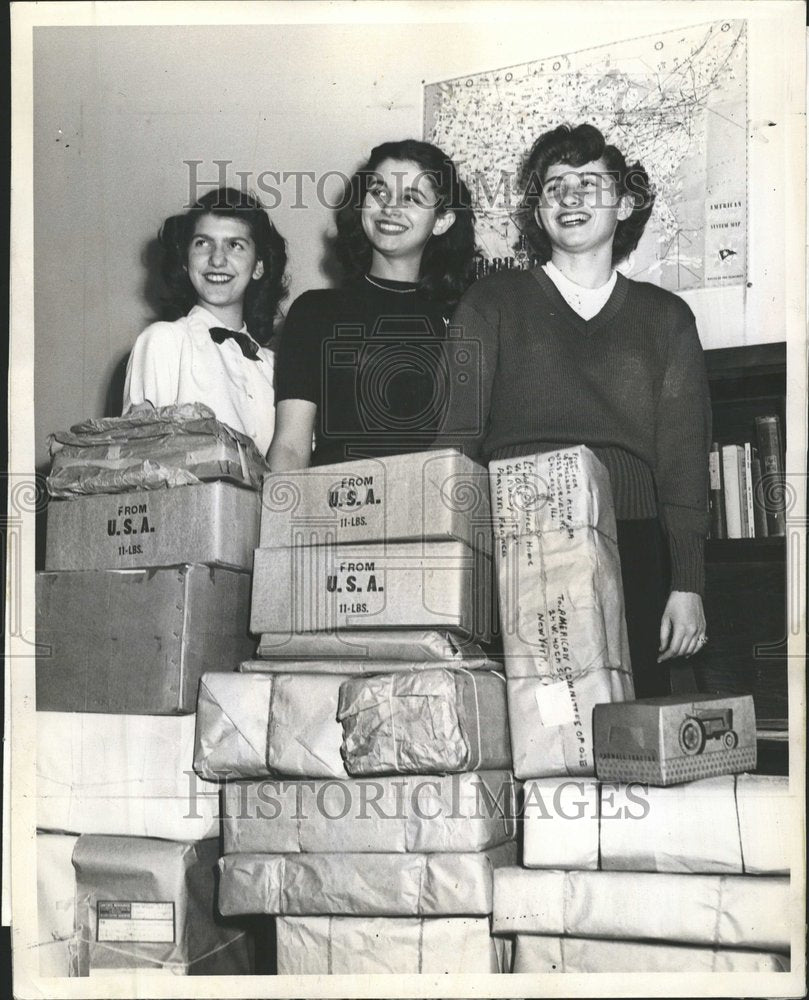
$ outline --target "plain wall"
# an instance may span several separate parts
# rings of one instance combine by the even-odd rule
[[[311,171],[318,177],[330,171],[349,173],[379,140],[422,135],[423,84],[723,17],[710,5],[623,5],[633,17],[616,18],[614,4],[560,7],[531,4],[520,22],[504,18],[480,23],[114,27],[42,27],[34,29],[34,124],[35,398],[37,466],[47,461],[46,435],[87,417],[116,412],[117,397],[109,389],[139,331],[154,317],[145,298],[144,252],[165,217],[178,211],[193,192],[190,160],[202,161],[196,176],[201,183],[218,181],[217,159],[232,161],[228,181],[239,183],[234,171]],[[748,287],[702,290],[684,295],[694,309],[705,348],[785,339],[786,294],[784,262],[789,192],[784,180],[786,113],[803,97],[792,54],[794,42],[782,20],[769,22],[765,3],[749,8],[749,226]],[[271,214],[289,244],[291,300],[303,290],[331,283],[322,261],[333,213],[315,200],[314,182],[306,181],[300,200],[293,181],[278,185],[283,199]]]

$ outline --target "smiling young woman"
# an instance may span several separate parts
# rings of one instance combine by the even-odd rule
[[[654,285],[625,278],[614,267],[636,248],[655,201],[645,170],[638,164],[628,165],[622,153],[589,124],[562,126],[540,136],[527,157],[522,224],[543,265],[529,272],[503,272],[475,284],[464,297],[452,320],[481,350],[481,398],[471,404],[467,396],[453,406],[452,425],[466,434],[481,428],[469,451],[489,461],[586,444],[609,471],[615,507],[633,672],[637,697],[668,693],[668,672],[662,661],[694,654],[705,640],[703,544],[707,523],[707,476],[710,441],[710,408],[703,355],[691,309],[678,297]]]
[[[474,224],[470,195],[450,159],[438,147],[414,140],[380,144],[352,178],[343,205],[337,213],[337,252],[347,279],[342,288],[307,291],[293,303],[285,323],[279,354],[277,388],[278,405],[276,431],[268,460],[274,472],[428,448],[441,429],[449,393],[445,349],[446,326],[453,306],[470,281],[474,246]]]
[[[168,292],[164,302],[164,320],[150,325],[136,340],[129,358],[124,393],[124,413],[133,405],[147,401],[156,406],[197,402],[210,406],[219,420],[252,438],[262,455],[266,455],[274,429],[274,353],[267,348],[279,302],[285,293],[286,245],[259,201],[250,194],[223,187],[206,194],[183,215],[168,218],[161,229],[159,239],[163,255],[163,275]]]

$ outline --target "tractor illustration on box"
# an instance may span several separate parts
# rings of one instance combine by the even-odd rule
[[[720,740],[723,747],[727,749],[734,749],[738,743],[738,735],[733,729],[733,710],[729,709],[708,709],[701,711],[697,710],[686,716],[679,727],[679,744],[684,753],[689,756],[694,756],[702,753],[708,740]]]

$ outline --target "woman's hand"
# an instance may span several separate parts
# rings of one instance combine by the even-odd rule
[[[706,623],[703,607],[702,598],[696,593],[677,591],[671,591],[662,618],[660,630],[660,653],[657,662],[681,656],[691,656],[701,648],[705,641]]]

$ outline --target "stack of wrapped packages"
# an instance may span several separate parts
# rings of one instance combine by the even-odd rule
[[[516,862],[514,784],[512,780],[504,679],[475,644],[490,635],[490,515],[485,471],[452,450],[352,462],[265,478],[259,547],[255,556],[251,627],[261,638],[258,659],[242,664],[239,674],[205,674],[200,685],[195,769],[203,779],[223,781],[223,847],[218,903],[222,915],[264,914],[275,917],[277,971],[282,974],[497,972],[504,968],[504,943],[491,937],[493,873]]]
[[[260,476],[267,468],[251,442],[216,421],[210,409],[195,405],[154,409],[146,404],[123,417],[88,421],[51,438],[46,570],[37,574],[37,833],[40,972],[43,976],[88,975],[132,969],[182,974],[251,973],[253,944],[244,927],[221,918],[213,908],[220,813],[216,791],[196,780],[192,767],[197,687],[202,673],[234,669],[255,647],[249,633],[250,566],[258,534]]]
[[[495,874],[493,929],[514,940],[514,972],[620,972],[779,971],[789,969],[789,833],[793,805],[786,778],[737,773],[756,766],[755,724],[752,699],[692,695],[633,701],[614,520],[607,472],[584,447],[494,463],[490,467],[509,707],[515,775],[523,780],[523,866],[502,867]]]

